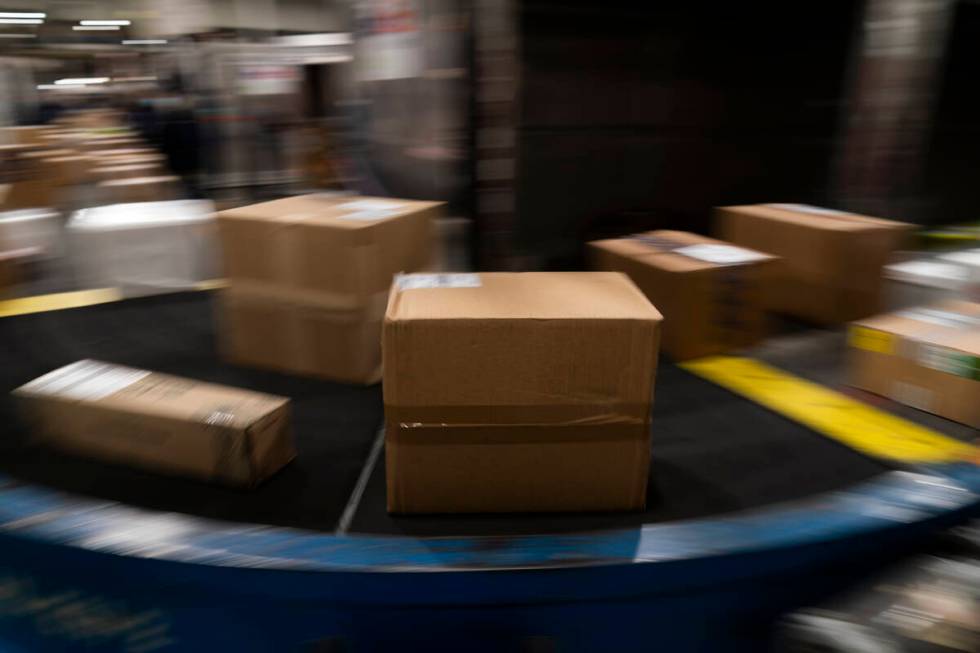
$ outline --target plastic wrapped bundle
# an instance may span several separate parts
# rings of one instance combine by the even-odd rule
[[[84,287],[120,287],[128,296],[193,287],[198,282],[216,277],[218,267],[213,217],[214,205],[208,200],[176,200],[176,201],[118,204],[82,210],[74,214],[68,224],[73,261],[79,283]]]

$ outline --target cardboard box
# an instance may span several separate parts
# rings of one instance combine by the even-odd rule
[[[228,287],[219,303],[221,351],[231,362],[357,383],[373,383],[380,380],[380,331],[388,289],[395,274],[426,269],[432,257],[432,219],[442,211],[442,203],[366,197],[306,195],[227,210],[217,214]]]
[[[255,282],[242,281],[233,283],[221,292],[218,300],[219,312],[217,319],[220,349],[224,358],[238,365],[280,370],[352,383],[371,384],[381,380],[381,327],[387,297],[386,293],[376,293],[366,301],[348,302],[328,294],[297,291]]]
[[[909,309],[861,320],[851,325],[849,333],[849,346],[851,381],[854,386],[889,398],[893,400],[980,429],[980,304],[962,301],[947,301],[928,306]]]
[[[60,189],[50,181],[44,180],[36,180],[32,181],[24,181],[0,185],[0,211],[7,211],[31,208],[45,208],[58,206],[61,198]]]
[[[99,182],[97,186],[100,194],[107,204],[114,203],[155,202],[160,201],[173,200],[179,197],[181,193],[180,181],[179,177],[170,175],[163,175],[151,177],[135,177],[115,179]]]
[[[13,126],[3,128],[3,138],[4,142],[16,144],[39,145],[44,143],[43,135],[47,132],[47,128],[42,125],[27,125],[23,126]]]
[[[280,469],[294,457],[288,399],[264,394],[84,359],[58,369],[24,385],[14,391],[41,442],[76,453],[128,465],[234,485],[253,486]]]
[[[722,353],[754,344],[766,335],[766,319],[762,296],[767,273],[777,258],[690,233],[673,231],[652,231],[623,238],[590,242],[590,258],[594,269],[624,272],[632,280],[664,316],[662,349],[677,361]]]
[[[399,277],[391,293],[383,328],[383,345],[388,511],[401,513],[641,510],[645,504],[650,452],[650,414],[662,316],[622,273],[559,273],[418,274]]]
[[[766,292],[767,309],[823,324],[841,323],[880,312],[882,289],[882,269],[892,253],[900,247],[912,227],[907,224],[799,204],[767,204],[760,205],[721,207],[716,210],[716,230],[722,240],[779,256],[781,260]]]
[[[157,176],[164,174],[164,169],[159,163],[155,162],[115,165],[101,165],[91,169],[92,175],[96,178],[102,180],[125,179],[136,177]]]

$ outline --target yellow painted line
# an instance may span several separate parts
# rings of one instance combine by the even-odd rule
[[[102,288],[96,289],[50,294],[4,300],[0,300],[0,318],[5,317],[89,306],[117,301],[125,298],[121,290],[117,288]],[[193,291],[204,291],[222,288],[227,286],[227,281],[223,279],[212,279],[195,284]]]
[[[779,370],[761,362],[746,358],[721,356],[694,360],[681,364],[685,369],[870,456],[910,463],[923,463],[977,460],[980,450],[973,446],[875,408],[837,392]]]
[[[122,300],[122,293],[116,288],[97,289],[35,296],[0,301],[0,317],[4,317],[88,306]]]

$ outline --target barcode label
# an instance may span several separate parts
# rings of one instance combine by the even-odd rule
[[[39,395],[55,396],[84,401],[95,401],[113,394],[148,376],[150,372],[143,370],[108,364],[90,360],[82,360],[50,372],[22,386],[19,391]]]
[[[722,265],[733,265],[765,260],[767,256],[735,246],[720,244],[698,244],[679,248],[673,252],[691,258]]]
[[[478,274],[470,273],[453,273],[451,274],[416,274],[400,275],[395,279],[396,287],[400,290],[407,290],[425,288],[469,288],[478,287],[482,285]]]

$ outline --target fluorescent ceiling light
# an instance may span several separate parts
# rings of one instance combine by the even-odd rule
[[[108,82],[111,79],[107,77],[93,77],[89,78],[66,78],[55,80],[54,85],[74,85],[95,84],[99,84]]]
[[[86,26],[127,26],[131,24],[131,20],[81,20],[79,25]]]
[[[25,34],[13,33],[0,33],[0,38],[36,38],[36,34],[29,34],[23,33]]]
[[[118,30],[121,28],[118,26],[76,26],[78,25],[72,27],[73,30],[78,31],[107,31]]]
[[[37,18],[10,18],[0,17],[0,24],[14,24],[35,25],[44,23],[43,19]]]
[[[41,84],[36,86],[36,90],[49,90],[58,89],[64,87],[54,84]]]
[[[46,17],[46,14],[41,12],[0,12],[0,18],[13,18],[36,19],[42,19]]]
[[[131,40],[122,40],[122,45],[159,45],[166,44],[169,42],[164,39],[133,39]]]

